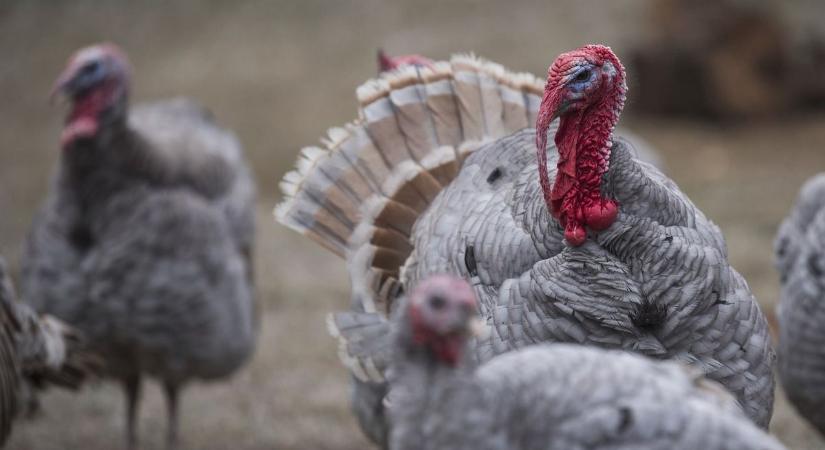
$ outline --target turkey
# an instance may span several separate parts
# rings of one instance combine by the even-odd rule
[[[17,301],[4,258],[0,257],[0,449],[4,445],[10,433],[13,420],[37,407],[35,391],[52,385],[70,389],[78,389],[86,379],[97,374],[100,369],[100,360],[84,348],[84,342],[78,332],[54,317],[37,315],[28,305]]]
[[[628,144],[612,134],[625,97],[624,69],[608,47],[590,45],[561,55],[550,68],[545,88],[533,75],[512,73],[498,65],[463,55],[425,67],[403,67],[359,87],[360,119],[342,128],[332,128],[323,146],[303,149],[296,170],[285,175],[281,186],[287,198],[274,211],[278,220],[347,259],[353,291],[353,312],[391,313],[398,297],[428,275],[445,272],[470,280],[480,301],[480,313],[494,331],[472,346],[479,363],[499,354],[539,342],[567,342],[634,351],[651,357],[684,361],[732,391],[748,416],[763,428],[769,424],[773,401],[773,359],[766,321],[743,278],[729,265],[722,232],[658,169],[634,158]],[[386,442],[383,377],[369,366],[355,383],[354,408],[367,434],[380,443]]]
[[[500,355],[476,368],[465,360],[472,358],[468,341],[473,333],[473,320],[477,318],[473,288],[463,279],[442,275],[435,275],[422,280],[401,304],[390,327],[378,313],[360,313],[363,323],[372,322],[371,328],[391,339],[389,411],[393,426],[389,447],[394,450],[458,449],[706,449],[782,449],[782,445],[748,420],[725,389],[677,363],[656,361],[626,352],[585,347],[569,344],[543,344]]]
[[[825,174],[820,174],[808,181],[801,190],[797,203],[789,217],[781,224],[776,240],[776,258],[782,284],[780,301],[778,306],[779,338],[778,348],[779,358],[778,370],[782,384],[792,404],[821,434],[825,435],[825,356],[822,349],[825,342],[825,306],[822,301],[825,297]]]
[[[393,56],[389,55],[381,49],[379,49],[377,55],[377,60],[379,73],[384,72],[392,71],[405,65],[409,65],[423,67],[432,67],[433,61],[426,57],[417,54]]]
[[[252,259],[254,207],[254,185],[236,137],[216,125],[207,111],[188,101],[179,99],[141,105],[129,110],[130,67],[124,53],[111,43],[79,49],[55,84],[55,92],[66,95],[71,105],[62,133],[60,163],[47,198],[32,227],[24,253],[22,292],[36,309],[57,316],[85,332],[92,346],[106,358],[107,374],[122,383],[126,398],[127,446],[137,447],[137,412],[143,376],[156,378],[163,385],[169,416],[167,443],[174,448],[177,440],[179,391],[190,381],[226,378],[244,364],[254,349],[256,331]]]

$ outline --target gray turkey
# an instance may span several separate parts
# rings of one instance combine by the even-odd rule
[[[807,182],[801,190],[797,203],[790,215],[781,225],[776,240],[776,257],[782,285],[780,302],[778,306],[779,336],[778,352],[779,358],[778,370],[782,384],[791,402],[797,409],[821,434],[825,435],[825,344],[825,257],[825,175],[820,174]]]
[[[589,46],[561,55],[549,70],[546,86],[531,75],[510,73],[498,65],[463,55],[425,67],[406,66],[359,87],[360,119],[342,128],[332,128],[322,147],[304,148],[296,170],[286,175],[281,185],[287,199],[275,209],[278,220],[347,259],[353,291],[367,293],[353,297],[353,311],[391,313],[397,297],[432,273],[452,273],[471,281],[480,301],[480,312],[494,332],[473,346],[480,363],[498,354],[540,342],[569,342],[634,351],[651,357],[684,361],[732,391],[749,417],[765,428],[770,421],[773,399],[773,359],[766,321],[742,277],[729,265],[722,232],[669,179],[653,166],[635,159],[627,142],[612,136],[625,96],[624,69],[608,47]],[[355,371],[369,376],[355,383],[354,407],[365,430],[377,442],[385,442],[382,375],[372,367]]]
[[[127,440],[130,449],[137,445],[136,417],[142,378],[148,375],[163,384],[169,414],[168,445],[173,448],[177,439],[178,395],[182,387],[190,381],[220,379],[230,375],[249,359],[254,347],[256,332],[252,258],[254,207],[254,186],[236,137],[216,125],[207,111],[184,99],[164,101],[128,108],[130,68],[125,55],[111,43],[80,49],[70,60],[54,89],[68,98],[70,107],[61,138],[60,163],[47,198],[32,227],[24,254],[22,290],[35,309],[53,314],[85,332],[93,348],[105,356],[108,375],[122,382],[126,394]]]
[[[84,348],[84,342],[78,332],[54,317],[37,315],[28,305],[17,300],[4,259],[0,256],[0,449],[4,445],[11,431],[12,421],[37,407],[36,391],[53,385],[69,389],[78,389],[89,376],[94,376],[100,368],[100,360]]]
[[[566,344],[542,344],[500,355],[474,368],[469,343],[477,316],[474,292],[465,280],[437,274],[421,281],[397,310],[391,325],[378,313],[358,313],[364,323],[370,322],[374,335],[390,336],[390,377],[389,412],[393,425],[389,446],[392,450],[599,449],[682,449],[686,450],[779,449],[784,447],[749,421],[726,389],[678,363],[656,361],[630,353]]]

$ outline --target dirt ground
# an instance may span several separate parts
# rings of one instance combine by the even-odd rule
[[[374,72],[374,51],[379,45],[394,53],[418,52],[440,58],[453,52],[471,50],[513,68],[542,73],[557,53],[587,42],[608,42],[619,53],[644,35],[646,0],[557,2],[415,1],[174,2],[83,2],[62,3],[33,1],[0,3],[0,252],[17,265],[21,244],[59,154],[57,144],[62,110],[47,103],[50,86],[69,54],[79,46],[102,40],[117,41],[131,56],[135,69],[133,98],[139,100],[181,95],[196,98],[215,112],[221,122],[239,133],[259,183],[257,258],[262,327],[256,357],[228,383],[192,386],[184,396],[182,434],[186,449],[354,449],[368,447],[348,409],[347,375],[337,362],[335,343],[326,335],[324,315],[348,305],[348,286],[342,261],[273,222],[270,211],[280,197],[276,185],[301,146],[314,143],[327,127],[349,121],[355,114],[354,88]],[[726,232],[732,264],[745,276],[766,312],[772,314],[778,290],[777,277],[771,265],[773,234],[804,180],[825,167],[825,113],[775,118],[747,124],[714,124],[627,116],[622,122],[658,148],[677,184]],[[98,450],[121,448],[123,405],[118,387],[102,382],[76,395],[52,391],[43,398],[44,414],[37,420],[19,423],[7,448],[19,450],[81,449]],[[791,410],[780,393],[771,430],[792,449],[825,448],[824,443]],[[159,389],[149,386],[141,413],[143,449],[161,448],[165,418]],[[823,24],[825,17],[799,11],[824,12],[809,0],[785,2],[791,16]]]

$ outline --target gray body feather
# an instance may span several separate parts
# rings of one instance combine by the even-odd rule
[[[397,361],[397,377],[392,380],[390,412],[394,423],[390,447],[394,450],[425,450],[586,449],[688,450],[779,449],[785,448],[747,419],[724,389],[695,375],[680,364],[654,361],[632,354],[566,344],[544,344],[499,356],[475,370],[459,370],[411,359]],[[398,351],[399,359],[408,356]]]
[[[52,385],[73,389],[79,388],[87,376],[99,369],[99,360],[85,350],[83,339],[75,330],[53,317],[37,315],[27,304],[18,301],[11,283],[4,260],[0,256],[0,449],[4,445],[10,433],[13,420],[37,407],[35,390]]]
[[[825,303],[825,210],[825,175],[818,175],[806,183],[791,214],[782,224],[776,239],[776,259],[782,282],[780,303],[777,308],[779,324],[779,375],[784,388],[793,405],[820,433],[825,434]]]
[[[417,222],[414,230],[413,253],[404,271],[404,284],[412,285],[429,274],[454,273],[473,281],[483,314],[495,330],[476,347],[480,362],[498,354],[542,341],[569,342],[629,350],[664,359],[677,359],[691,364],[732,391],[750,417],[765,428],[770,420],[773,401],[772,350],[766,321],[742,277],[728,264],[722,233],[658,169],[633,159],[623,143],[614,144],[608,176],[602,188],[621,205],[618,221],[605,231],[593,234],[586,244],[577,248],[564,246],[560,225],[547,213],[540,191],[534,153],[534,131],[521,131],[477,151],[466,162],[461,172]],[[488,183],[485,175],[502,166],[504,174],[494,183]],[[468,269],[467,250],[473,248],[473,270]]]
[[[106,357],[108,372],[120,379],[147,373],[175,386],[194,378],[209,379],[229,375],[249,357],[254,346],[255,336],[252,260],[254,187],[235,136],[217,127],[203,109],[183,99],[137,106],[129,115],[128,122],[102,131],[101,137],[65,151],[47,199],[32,228],[24,255],[23,292],[34,307],[57,316],[85,331],[93,346]]]

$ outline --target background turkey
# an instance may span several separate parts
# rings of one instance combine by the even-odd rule
[[[772,351],[766,322],[744,280],[726,261],[727,252],[721,232],[654,166],[635,160],[627,145],[611,136],[625,99],[624,70],[609,48],[588,46],[560,56],[550,68],[542,100],[540,82],[530,75],[509,73],[498,65],[463,56],[434,64],[433,69],[409,67],[369,82],[358,89],[361,121],[330,130],[325,148],[304,148],[296,171],[287,175],[281,185],[288,199],[275,210],[278,220],[347,258],[354,292],[364,291],[352,307],[357,311],[390,313],[397,297],[433,273],[452,273],[472,281],[484,316],[495,332],[475,346],[477,359],[484,362],[497,354],[542,341],[571,342],[629,350],[658,358],[682,360],[729,388],[751,418],[763,428],[769,424],[773,401]],[[382,397],[379,378],[356,383],[355,406],[361,422],[374,440],[383,441],[381,403],[365,401]],[[555,137],[556,146],[545,146],[546,138]]]
[[[803,416],[821,433],[825,434],[825,351],[822,346],[825,338],[825,237],[825,176],[820,174],[810,180],[803,186],[796,204],[790,215],[781,225],[776,240],[776,257],[782,283],[781,299],[778,308],[779,332],[779,370],[780,378],[791,401]]]
[[[654,361],[627,353],[565,344],[539,345],[498,356],[477,368],[467,364],[472,322],[477,317],[474,291],[463,279],[437,275],[420,281],[399,309],[393,322],[389,409],[394,424],[390,444],[392,450],[433,449],[562,449],[585,448],[614,449],[780,449],[784,447],[750,422],[724,388],[675,363]]]
[[[7,269],[5,260],[0,256],[0,447],[4,447],[15,418],[36,412],[37,404],[36,391],[53,385],[69,389],[78,389],[89,375],[95,375],[100,368],[100,360],[84,348],[84,341],[77,331],[52,316],[40,316],[33,312],[28,305],[17,300]]]
[[[78,50],[56,83],[55,90],[69,98],[70,109],[61,138],[61,161],[44,206],[35,221],[24,253],[23,288],[26,297],[38,310],[49,312],[83,330],[94,347],[106,357],[108,373],[123,384],[127,402],[127,439],[130,449],[137,445],[136,416],[142,377],[148,375],[162,382],[169,410],[168,445],[175,446],[177,431],[178,393],[185,384],[196,379],[219,379],[230,375],[249,358],[255,343],[254,305],[251,252],[253,240],[253,185],[236,138],[214,124],[208,112],[183,99],[142,105],[129,112],[128,103],[130,68],[122,51],[108,43]]]
[[[377,55],[378,73],[391,71],[400,68],[401,66],[408,65],[423,67],[431,67],[434,61],[426,57],[416,54],[391,56],[381,49],[379,49]]]

